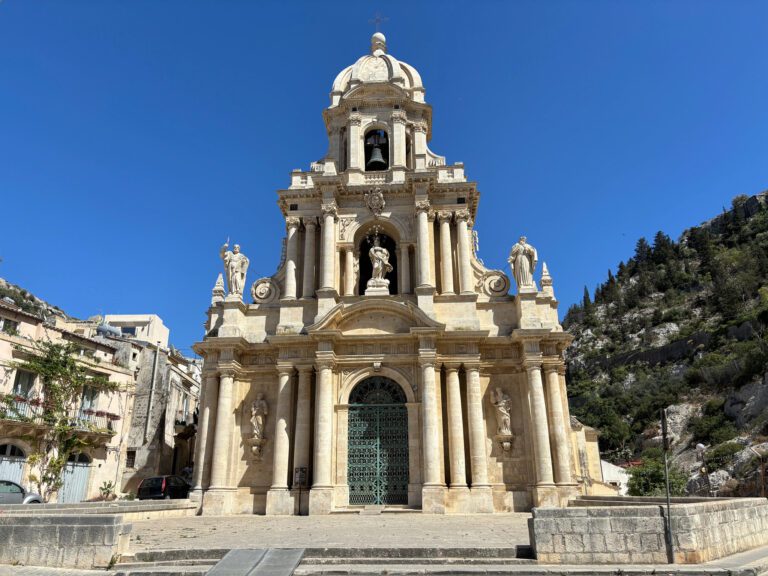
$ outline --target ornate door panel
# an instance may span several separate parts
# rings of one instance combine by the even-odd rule
[[[396,383],[384,377],[372,377],[361,382],[353,391],[350,397],[348,436],[348,480],[350,505],[387,504],[408,504],[408,422],[404,394]]]

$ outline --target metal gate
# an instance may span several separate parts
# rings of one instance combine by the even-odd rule
[[[57,503],[77,503],[85,500],[87,492],[87,488],[90,470],[90,462],[85,455],[80,454],[71,456],[64,469],[62,476],[62,485],[58,492]]]
[[[407,504],[409,471],[408,464],[408,425],[405,395],[399,385],[386,377],[371,377],[357,385],[350,396],[348,428],[348,480],[350,505],[362,505]]]
[[[26,457],[23,451],[14,445],[10,444],[4,444],[0,446],[0,479],[5,480],[9,480],[21,484]]]

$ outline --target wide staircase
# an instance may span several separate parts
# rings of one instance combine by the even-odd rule
[[[534,563],[529,545],[506,548],[320,548],[294,549],[191,549],[144,551],[123,556],[109,573],[113,576],[168,576],[176,573],[185,576],[262,576],[361,575],[371,576],[375,574],[402,575],[441,573],[465,574],[469,572],[477,573],[480,567],[485,574],[505,574],[510,567]]]

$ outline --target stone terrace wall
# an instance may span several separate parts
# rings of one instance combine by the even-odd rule
[[[128,550],[131,524],[124,524],[122,515],[90,514],[88,515],[2,515],[0,519],[0,564],[20,564],[24,565],[75,568],[87,568],[107,567],[112,561],[114,556]]]
[[[634,498],[623,507],[615,499],[603,506],[583,506],[561,509],[534,508],[529,524],[532,545],[537,559],[543,563],[581,564],[646,563],[661,564],[669,562],[669,553],[665,535],[665,506],[652,498],[643,503]],[[675,563],[700,563],[768,544],[768,501],[760,498],[695,500],[683,504],[679,498],[671,509]]]

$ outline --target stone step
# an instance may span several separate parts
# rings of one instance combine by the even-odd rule
[[[251,573],[262,561],[267,553],[266,549],[233,549],[228,552],[214,567],[210,572],[211,576],[246,576]]]
[[[183,560],[210,559],[217,561],[224,557],[231,549],[218,549],[190,548],[188,549],[175,549],[153,550],[138,551],[131,554],[126,554],[122,556],[120,562],[153,562]]]
[[[167,560],[147,562],[127,562],[121,561],[116,565],[117,569],[124,570],[136,568],[172,566],[197,566],[203,564],[208,564],[213,565],[219,562],[221,559],[213,558],[209,558],[207,559],[195,559],[173,560]]]
[[[454,565],[458,564],[465,565],[511,565],[534,564],[536,560],[521,558],[440,558],[405,558],[401,557],[395,558],[325,558],[305,557],[300,566],[305,567],[312,565],[385,565],[400,564],[423,565]]]
[[[306,548],[304,556],[305,560],[311,558],[333,558],[338,559],[353,558],[358,559],[373,558],[404,559],[410,560],[415,558],[430,559],[492,558],[503,559],[533,559],[533,549],[528,545],[518,545],[513,547],[501,548],[439,548],[435,547],[411,548]]]
[[[110,576],[168,576],[176,574],[184,576],[205,576],[214,567],[215,562],[211,563],[201,563],[197,565],[149,565],[124,569],[118,565],[114,570],[104,573]]]

